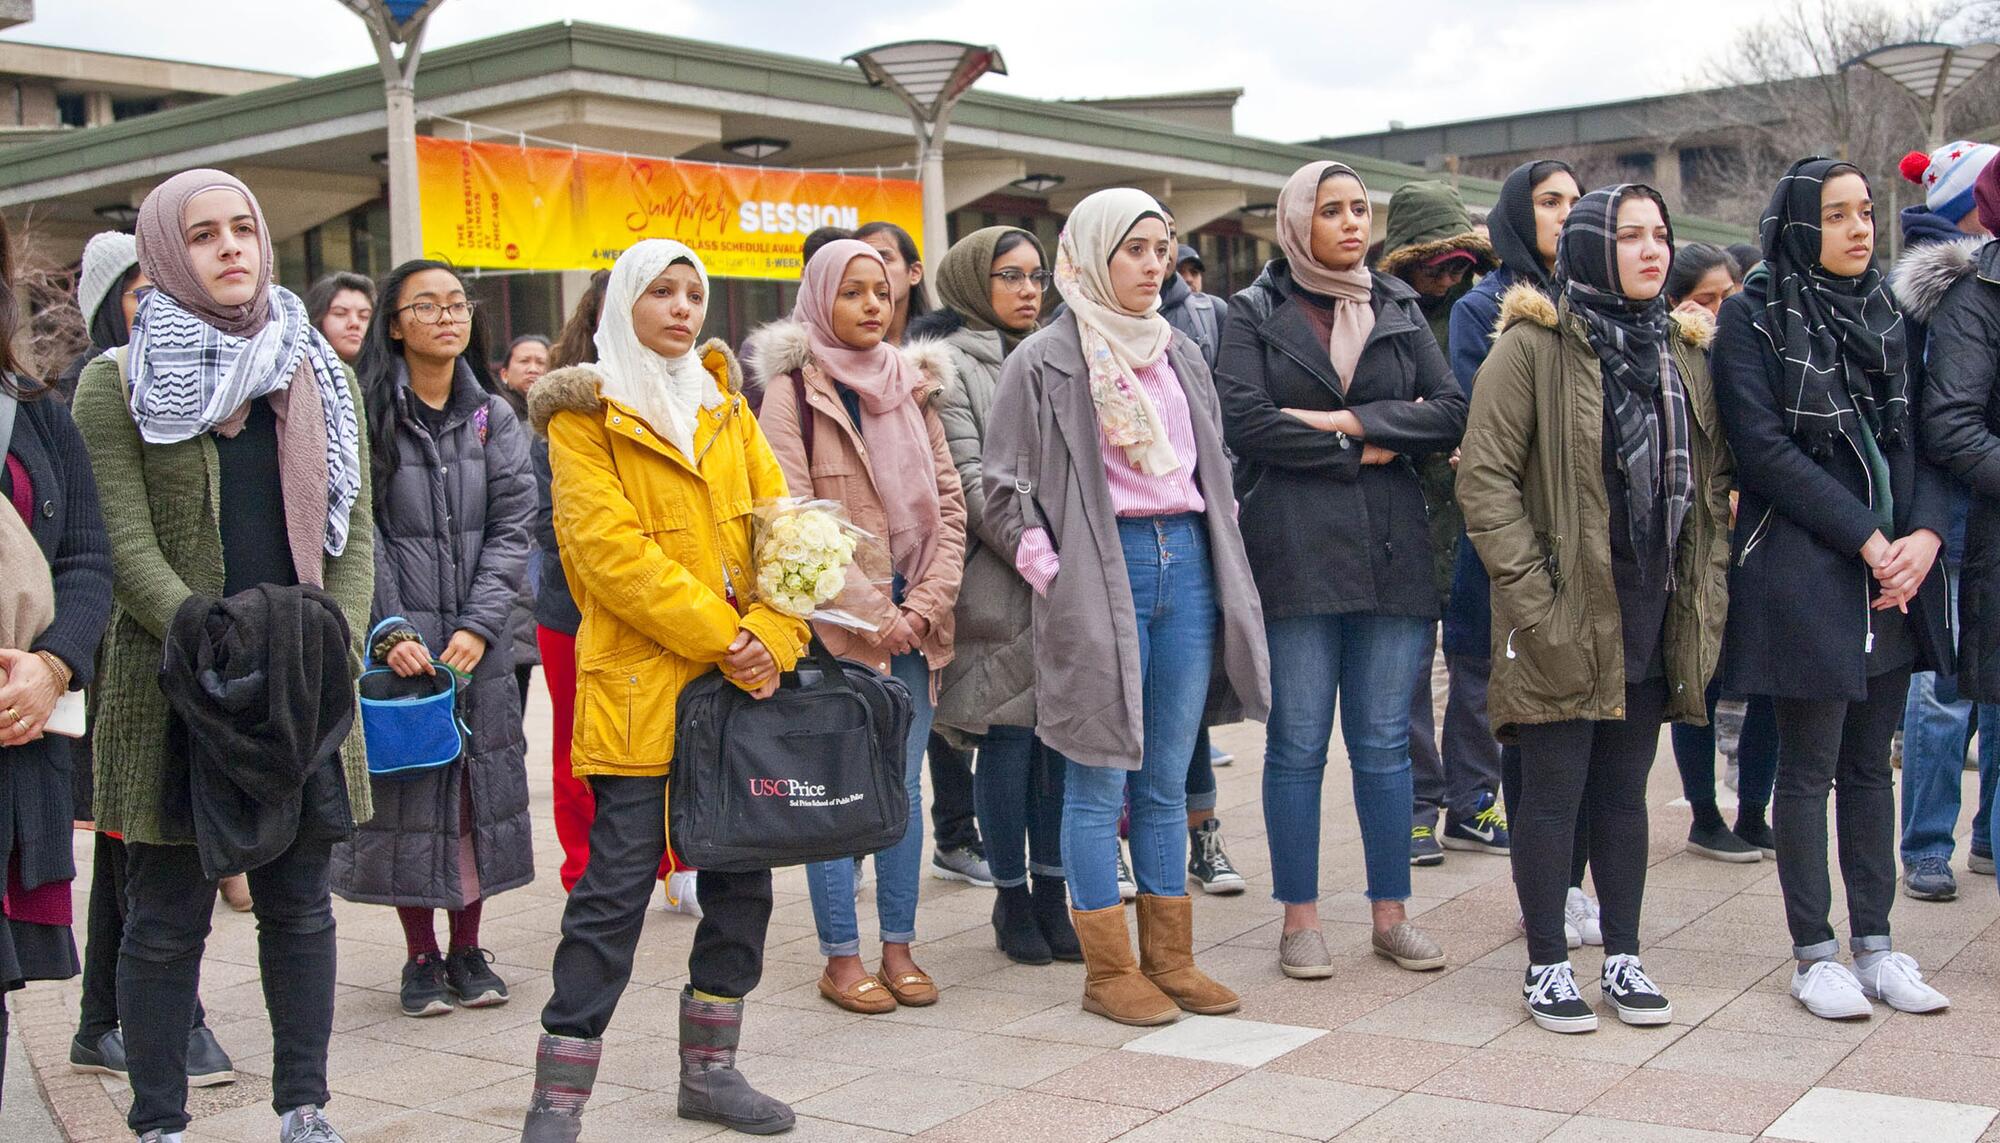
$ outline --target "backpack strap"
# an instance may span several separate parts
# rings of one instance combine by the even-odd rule
[[[806,383],[801,369],[793,369],[789,375],[793,388],[799,417],[801,437],[808,465],[812,463],[814,448],[815,423],[808,405]]]

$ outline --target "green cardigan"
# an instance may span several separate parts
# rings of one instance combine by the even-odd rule
[[[190,844],[193,837],[166,836],[160,813],[170,710],[158,682],[164,637],[178,609],[193,593],[220,597],[224,583],[222,544],[218,521],[220,463],[211,433],[167,446],[144,443],[129,409],[116,362],[108,355],[91,362],[81,373],[72,411],[90,455],[113,553],[115,612],[100,655],[93,735],[96,828],[121,834],[128,843]],[[374,589],[372,502],[364,493],[352,511],[348,542],[341,557],[325,559],[323,584],[350,622],[356,677]],[[373,814],[359,717],[341,751],[355,821],[364,822]],[[361,471],[370,471],[366,427],[360,433]],[[351,372],[346,379],[358,413],[363,403]]]

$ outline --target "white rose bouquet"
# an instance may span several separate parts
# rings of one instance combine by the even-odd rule
[[[757,599],[794,618],[825,621],[860,630],[874,631],[875,625],[846,612],[824,607],[847,588],[857,549],[876,538],[854,525],[836,501],[789,498],[757,505],[753,553]]]

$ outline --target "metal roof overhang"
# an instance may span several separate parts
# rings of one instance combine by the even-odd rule
[[[506,120],[510,112],[554,100],[607,100],[714,116],[715,129],[689,128],[683,113],[659,137],[675,158],[736,163],[720,140],[761,135],[790,139],[783,166],[892,166],[910,161],[912,144],[908,114],[891,94],[870,88],[857,68],[593,24],[564,21],[429,52],[418,78],[420,129],[448,137],[463,128],[422,118],[441,114],[478,122]],[[372,156],[380,151],[386,127],[378,69],[366,67],[157,113],[7,150],[0,166],[0,207],[35,206],[37,217],[74,226],[95,225],[94,207],[137,202],[160,178],[203,164],[281,173],[287,187],[323,176],[329,194],[319,199],[323,218],[291,222],[298,230],[350,207],[330,204],[359,194],[382,176]],[[947,164],[983,165],[989,181],[1018,160],[1026,170],[1063,175],[1059,203],[1088,188],[1132,182],[1174,196],[1269,201],[1297,165],[1329,156],[1322,150],[1200,130],[1070,103],[1048,102],[974,90],[961,101],[948,141]],[[1436,176],[1415,167],[1358,156],[1348,159],[1382,201],[1403,182]],[[1738,240],[1741,231],[1683,218],[1676,225],[1689,239]],[[1459,185],[1470,206],[1490,206],[1499,185],[1467,177]],[[639,152],[643,131],[624,144]]]

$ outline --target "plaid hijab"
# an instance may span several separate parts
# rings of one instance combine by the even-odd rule
[[[1850,163],[1818,157],[1799,160],[1780,180],[1760,224],[1760,240],[1769,278],[1758,326],[1775,350],[1784,370],[1783,396],[1790,432],[1812,456],[1823,457],[1836,434],[1855,434],[1863,421],[1884,449],[1893,446],[1905,437],[1910,402],[1906,336],[1902,315],[1881,272],[1872,265],[1856,277],[1835,276],[1821,265],[1821,196],[1825,182],[1838,175],[1862,173]]]
[[[1671,354],[1672,323],[1664,292],[1642,302],[1626,297],[1619,273],[1616,228],[1618,206],[1629,196],[1643,196],[1659,204],[1662,220],[1669,218],[1659,192],[1641,184],[1623,184],[1584,195],[1570,212],[1560,236],[1554,282],[1563,305],[1583,322],[1586,337],[1600,361],[1606,397],[1617,432],[1617,462],[1625,479],[1631,540],[1638,551],[1652,534],[1656,513],[1664,506],[1666,549],[1673,551],[1694,494],[1688,406],[1684,386]]]

